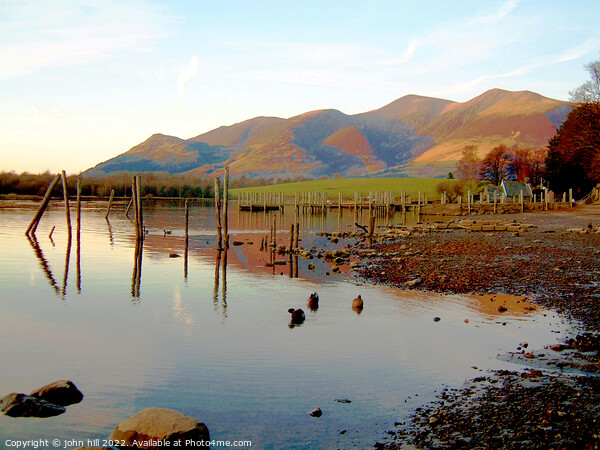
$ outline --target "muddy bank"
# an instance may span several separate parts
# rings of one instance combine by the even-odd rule
[[[549,212],[492,217],[529,225],[525,231],[471,231],[454,228],[433,230],[429,227],[415,227],[400,234],[380,234],[371,245],[366,240],[352,248],[352,256],[360,262],[355,268],[356,276],[364,281],[407,289],[418,289],[449,293],[503,293],[525,296],[533,302],[556,311],[574,320],[578,336],[555,348],[533,349],[523,346],[499,358],[522,364],[522,370],[489,373],[470,381],[461,389],[442,392],[434,403],[418,408],[407,423],[397,423],[386,442],[375,444],[379,448],[402,448],[409,446],[424,448],[600,448],[600,344],[599,334],[600,304],[600,233],[596,233],[600,220],[599,207],[588,207],[566,212]]]

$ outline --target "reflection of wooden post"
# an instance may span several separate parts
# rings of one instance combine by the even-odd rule
[[[105,219],[109,220],[108,219],[110,212],[112,203],[114,196],[114,189],[111,189],[111,191],[108,205],[107,210],[105,217]]]
[[[221,226],[220,201],[220,181],[217,176],[215,179],[215,213],[216,217],[217,237],[218,240],[217,244],[217,248],[220,249],[222,248],[222,230]]]
[[[54,188],[60,179],[62,175],[58,174],[56,176],[49,186],[42,202],[32,221],[24,234],[28,235],[30,234],[34,235],[38,224],[49,202],[51,194]]]
[[[225,168],[224,181],[224,185],[223,202],[224,200],[223,215],[224,233],[225,243],[224,245],[227,249],[229,246],[228,221],[228,197],[229,175],[229,168],[227,165]]]
[[[293,250],[294,237],[294,233],[295,225],[293,222],[290,227],[290,238],[289,253],[291,254]]]
[[[68,236],[71,237],[71,225],[70,214],[69,201],[67,189],[67,185],[66,174],[64,170],[63,169],[61,176],[62,179],[63,193],[65,204],[65,210],[67,225]]]

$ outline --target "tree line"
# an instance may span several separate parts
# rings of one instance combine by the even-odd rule
[[[171,174],[164,172],[145,172],[137,175],[142,175],[141,196],[177,198],[214,198],[214,177],[184,174]],[[16,194],[20,195],[43,196],[56,175],[47,171],[41,174],[8,172],[2,171],[0,175],[0,195]],[[80,177],[81,195],[85,197],[108,197],[113,189],[116,197],[132,197],[132,177],[137,174],[126,172],[119,172],[101,177]],[[304,181],[309,178],[301,177],[268,179],[264,178],[251,178],[243,176],[230,179],[229,188],[260,186],[277,183]],[[67,190],[70,196],[76,195],[77,175],[69,175],[67,179]],[[53,192],[53,196],[62,196],[62,187],[59,183]]]

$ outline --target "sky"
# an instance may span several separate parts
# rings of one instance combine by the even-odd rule
[[[333,108],[350,115],[377,109],[405,95],[414,94],[464,102],[492,88],[533,91],[550,98],[569,100],[569,92],[590,78],[583,66],[600,58],[600,3],[596,0],[359,0],[272,0],[235,1],[231,0],[0,0],[0,171],[40,173],[47,171],[76,174],[124,152],[158,132],[187,139],[224,125],[230,125],[258,116],[292,117],[308,111]]]

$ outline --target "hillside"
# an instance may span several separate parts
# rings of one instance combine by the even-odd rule
[[[359,176],[439,176],[453,170],[463,148],[470,144],[477,145],[481,156],[500,144],[524,146],[536,148],[545,147],[571,109],[570,104],[525,91],[516,92],[494,89],[463,103],[441,99],[411,95],[400,98],[379,109],[356,115],[348,115],[333,109],[308,112],[291,118],[257,117],[229,126],[223,126],[188,140],[157,134],[126,152],[87,171],[87,175],[100,175],[117,171],[166,171],[172,173],[219,174],[227,164],[232,176],[291,177],[297,176],[318,177],[339,174],[346,177]]]

